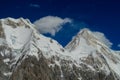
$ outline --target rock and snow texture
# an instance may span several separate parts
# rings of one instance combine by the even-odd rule
[[[108,45],[103,43],[98,36],[95,35],[95,33],[90,31],[91,30],[85,29],[81,30],[72,40],[68,45],[64,48],[56,41],[50,38],[44,36],[37,31],[35,26],[27,19],[19,18],[20,19],[7,18],[5,19],[1,19],[0,22],[0,74],[0,80],[120,80],[120,55],[115,51],[111,50],[108,46],[111,45],[109,42]]]
[[[98,68],[104,71],[105,71],[105,73],[109,75],[111,72],[112,71],[113,76],[115,73],[118,77],[115,79],[117,80],[117,78],[120,78],[120,58],[119,54],[117,54],[106,45],[103,43],[102,42],[94,33],[87,29],[84,29],[80,31],[66,47],[66,51],[67,50],[70,52],[70,56],[74,59],[79,63],[83,63],[83,62],[92,67],[92,69],[96,70]]]

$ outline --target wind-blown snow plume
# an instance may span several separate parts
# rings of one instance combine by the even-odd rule
[[[47,16],[42,18],[41,18],[38,20],[34,22],[34,23],[40,32],[41,33],[50,33],[53,37],[55,34],[55,33],[59,31],[63,26],[61,26],[67,23],[71,23],[73,21],[69,18],[65,18],[63,19],[59,17],[55,16]]]
[[[120,44],[118,44],[118,47],[120,47]]]
[[[106,45],[106,46],[111,47],[112,45],[112,43],[107,39],[103,33],[99,32],[93,32],[93,33],[97,39]]]

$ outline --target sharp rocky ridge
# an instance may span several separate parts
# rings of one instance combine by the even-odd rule
[[[4,19],[0,19],[0,80],[120,80],[120,56],[119,51],[115,51],[111,49],[98,39],[98,37],[91,31],[87,29],[82,29],[72,40],[65,48],[61,46],[58,42],[48,37],[46,37],[39,33],[34,25],[27,19],[20,18],[18,19],[10,18],[6,18]]]

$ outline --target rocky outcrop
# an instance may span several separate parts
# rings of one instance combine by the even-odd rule
[[[81,67],[78,67],[75,65],[70,66],[68,62],[67,64],[67,61],[65,61],[61,62],[60,66],[56,64],[53,66],[48,66],[48,63],[49,61],[43,57],[42,57],[38,60],[34,57],[30,56],[24,60],[21,64],[21,65],[18,66],[16,70],[15,70],[10,78],[10,80],[118,80],[120,79],[116,79],[112,72],[108,75],[107,76],[105,72],[100,70],[96,71],[91,70],[87,65],[81,64]]]

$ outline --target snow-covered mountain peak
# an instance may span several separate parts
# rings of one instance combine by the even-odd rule
[[[103,68],[104,65],[104,70],[105,70],[109,73],[107,74],[111,74],[105,69],[107,67],[105,66],[110,66],[111,69],[115,71],[114,72],[118,74],[119,76],[120,74],[120,69],[117,67],[120,67],[120,57],[117,53],[116,55],[116,52],[112,50],[107,46],[104,43],[100,38],[103,38],[101,37],[101,33],[99,33],[100,35],[97,36],[96,34],[88,29],[82,29],[72,40],[65,48],[71,53],[68,53],[72,56],[71,57],[79,63],[87,63],[85,64],[89,65],[95,69],[94,66],[97,65],[97,67],[102,68]],[[114,74],[113,72],[112,74]]]
[[[75,60],[76,58],[79,63],[79,59],[84,57],[88,57],[89,55],[93,55],[94,58],[97,52],[98,53],[103,53],[103,51],[106,52],[111,53],[111,49],[107,46],[100,40],[101,36],[100,35],[100,39],[98,35],[97,37],[96,34],[88,29],[86,28],[81,30],[80,29],[80,33],[79,31],[78,34],[74,37],[73,38],[69,44],[68,42],[68,44],[65,48],[66,50],[70,52],[70,53]]]
[[[0,19],[0,66],[1,64],[0,71],[0,80],[21,80],[25,79],[32,80],[80,80],[119,80],[120,78],[120,57],[119,52],[116,52],[112,50],[104,44],[102,40],[100,39],[102,34],[98,33],[95,33],[86,28],[81,30],[72,40],[68,45],[64,48],[56,41],[39,33],[33,24],[27,19],[19,18],[20,19],[6,18],[4,19]],[[110,79],[108,78],[111,77]]]
[[[81,35],[84,34],[82,35],[86,34],[90,34],[92,32],[87,28],[83,28],[85,29],[81,29],[78,33],[80,35]]]
[[[2,38],[5,37],[4,38],[8,46],[15,49],[19,49],[25,45],[25,43],[27,43],[31,37],[32,31],[31,27],[32,25],[31,26],[32,22],[31,24],[28,20],[21,18],[17,19],[9,18],[4,18],[6,19],[1,19],[0,21],[1,25],[0,23],[1,33],[1,37],[2,35],[3,37],[0,38]]]
[[[89,41],[94,38],[93,34],[92,33],[89,29],[86,28],[81,30],[80,31],[77,35],[73,37],[72,41],[69,43],[68,44],[65,48],[70,51],[72,51],[78,47],[83,46],[84,44],[84,47],[86,43],[86,46],[89,46]]]
[[[1,32],[0,38],[1,36],[1,41],[2,41],[8,45],[8,47],[12,48],[13,49],[21,49],[27,45],[28,43],[29,45],[27,46],[31,46],[30,45],[33,40],[35,44],[39,46],[38,47],[44,51],[48,51],[50,48],[50,50],[52,49],[53,51],[57,51],[58,49],[62,49],[63,47],[56,41],[50,38],[44,36],[39,33],[36,29],[35,25],[34,25],[27,19],[20,18],[16,19],[12,18],[7,18],[3,19],[0,19],[0,24],[1,22],[0,26]],[[2,42],[1,43],[2,45]]]
[[[38,55],[40,55],[36,52],[40,51],[38,52],[42,51],[46,57],[47,58],[51,57],[51,56],[64,54],[64,48],[56,41],[50,38],[46,37],[41,34],[36,30],[35,25],[32,24],[29,20],[21,18],[17,19],[9,18],[4,18],[6,19],[1,19],[0,22],[1,23],[0,26],[1,31],[0,32],[0,42],[1,40],[0,44],[1,46],[5,46],[5,50],[7,48],[9,48],[8,53],[4,54],[1,55],[3,56],[10,55],[14,57],[14,58],[11,59],[15,60],[15,64],[16,62],[21,56],[26,55],[36,56],[37,58],[38,59],[39,59]]]
[[[10,25],[15,26],[16,23],[16,27],[27,23],[29,24],[32,23],[28,20],[30,19],[25,19],[21,17],[21,18],[16,19],[9,17],[8,18],[0,19],[0,22],[4,23],[2,24]],[[12,25],[12,24],[13,24],[14,25]]]
[[[105,46],[103,47],[107,48],[109,47],[105,44],[104,43],[101,39],[102,37],[98,35],[97,34],[96,36],[97,32],[96,33],[89,30],[90,29],[85,28],[85,29],[80,30],[80,32],[77,32],[79,33],[75,36],[73,38],[71,41],[71,43],[70,41],[66,47],[65,47],[68,51],[72,51],[78,48],[80,51],[80,47],[79,49],[80,45],[84,50],[85,48],[85,51],[87,51],[86,48],[88,48],[88,50],[89,48],[88,53],[91,47],[92,50],[93,48],[96,49],[97,47],[97,50],[99,46]],[[100,33],[99,33],[100,35],[102,34]]]

